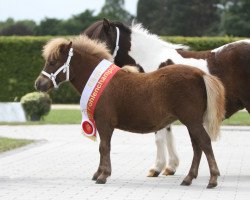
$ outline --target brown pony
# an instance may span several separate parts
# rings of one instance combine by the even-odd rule
[[[225,117],[228,118],[239,110],[245,108],[250,114],[250,40],[243,40],[228,44],[213,50],[199,52],[195,51],[179,50],[185,48],[183,45],[172,44],[164,41],[155,35],[151,34],[139,24],[135,24],[129,27],[119,22],[112,22],[105,19],[93,24],[83,32],[93,39],[98,39],[104,41],[109,48],[110,52],[115,52],[116,47],[119,47],[114,60],[118,66],[131,65],[137,65],[140,71],[151,72],[169,64],[187,64],[198,68],[220,78],[225,88],[226,94],[226,113]],[[174,174],[179,163],[179,160],[174,146],[172,133],[169,126],[157,132],[155,138],[157,149],[157,157],[154,165],[149,172],[149,176],[157,176],[164,170],[163,174],[168,175]],[[166,167],[166,145],[169,155],[169,161]],[[118,36],[117,28],[120,31]]]
[[[133,73],[127,69],[118,71],[111,80],[100,97],[95,110],[94,117],[100,138],[100,163],[98,169],[92,178],[98,183],[105,183],[107,178],[111,173],[110,151],[111,147],[110,145],[112,134],[115,128],[121,129],[127,131],[141,133],[148,133],[160,130],[178,119],[185,125],[188,129],[192,144],[194,153],[192,164],[189,172],[183,181],[181,185],[190,185],[193,178],[197,177],[200,160],[203,151],[206,155],[210,170],[210,178],[208,188],[217,186],[217,179],[219,172],[214,156],[211,144],[211,139],[214,140],[218,137],[219,130],[219,126],[224,116],[224,88],[218,79],[198,69],[192,67],[181,65],[177,66],[173,65],[159,70],[152,73]],[[64,81],[68,75],[69,80],[80,94],[81,93],[88,79],[95,68],[102,59],[113,60],[106,47],[103,43],[91,40],[85,36],[78,36],[70,41],[60,38],[52,40],[46,44],[43,51],[43,55],[46,61],[43,72],[37,79],[35,85],[37,90],[45,92],[50,90],[56,85]],[[68,66],[67,76],[62,72],[60,72],[61,66]],[[73,55],[68,56],[69,50],[73,48]],[[50,78],[43,74],[51,74]]]

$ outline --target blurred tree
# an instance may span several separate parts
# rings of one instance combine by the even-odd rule
[[[1,30],[14,24],[15,22],[13,18],[9,18],[5,21],[1,21],[0,24],[0,30]]]
[[[124,5],[125,1],[123,0],[105,0],[105,3],[101,10],[101,11],[98,16],[101,18],[107,18],[111,20],[115,20],[124,22],[125,23],[129,23],[132,21],[133,17],[129,12],[125,10]]]
[[[37,28],[37,35],[75,35],[80,33],[81,32],[91,24],[97,20],[98,19],[100,19],[92,14],[95,11],[87,10],[77,15],[73,15],[72,17],[67,20],[60,20],[53,18],[47,18],[41,21],[40,25]]]
[[[62,34],[65,35],[75,35],[80,33],[81,32],[93,23],[99,19],[97,16],[94,16],[94,11],[91,10],[87,10],[77,15],[73,15],[71,18],[67,20],[62,22],[61,25]]]
[[[37,25],[35,21],[31,20],[20,20],[15,23],[18,23],[22,24],[26,26],[33,32],[35,29]]]
[[[153,32],[160,34],[176,35],[191,36],[195,36],[210,35],[214,34],[218,31],[220,16],[218,10],[218,6],[219,0],[180,0],[157,0],[153,1],[147,0],[139,0],[137,10],[137,19],[141,22]]]
[[[37,26],[36,31],[36,35],[56,35],[60,34],[60,26],[59,26],[61,22],[61,20],[54,18],[44,18],[46,19],[42,20],[39,26]]]
[[[167,7],[168,0],[153,0],[155,1],[149,0],[139,0],[137,6],[137,20],[143,24],[149,30],[158,34],[163,34],[167,31],[164,30],[168,23],[169,14],[168,5]]]
[[[224,34],[235,36],[248,37],[250,36],[250,1],[248,0],[222,0],[222,3],[224,10],[222,18],[222,29]]]
[[[21,36],[28,35],[32,35],[35,33],[33,32],[25,25],[20,23],[16,23],[16,24],[10,26],[2,29],[0,32],[0,35],[8,36],[15,35],[23,35]]]
[[[24,20],[15,22],[12,18],[8,18],[5,22],[0,22],[0,35],[4,35],[8,36],[13,35],[34,35],[35,33],[34,31],[36,27],[36,23],[34,21],[30,20]]]

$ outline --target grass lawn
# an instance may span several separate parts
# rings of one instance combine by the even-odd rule
[[[238,125],[243,125],[250,126],[250,114],[248,112],[244,112],[243,111],[239,112],[235,114],[230,118],[223,121],[223,125],[233,125],[237,126]]]
[[[49,114],[46,116],[40,121],[36,122],[32,122],[30,121],[22,123],[16,122],[11,123],[7,122],[0,122],[0,125],[33,125],[52,124],[80,124],[81,122],[81,114],[80,110],[76,109],[53,109],[55,110],[51,110]]]
[[[239,111],[230,118],[223,121],[222,125],[239,126],[250,126],[250,116],[248,112],[240,111]],[[178,121],[173,124],[177,125],[180,125],[181,123]]]
[[[41,123],[50,124],[80,124],[81,122],[81,113],[80,109],[56,109],[54,110],[50,110],[52,111],[48,114],[50,115],[45,116],[44,121]]]
[[[32,140],[19,139],[15,139],[0,137],[0,153],[3,152],[16,148],[29,144],[33,142]]]
[[[1,122],[0,125],[30,125],[49,124],[80,124],[81,120],[81,115],[80,110],[76,109],[53,109],[55,110],[51,110],[49,114],[45,116],[43,120],[38,122],[34,122],[16,123],[5,123]],[[247,112],[241,111],[233,115],[230,119],[224,120],[223,125],[235,125],[250,126],[250,116]],[[181,124],[178,122],[174,123],[177,124]]]

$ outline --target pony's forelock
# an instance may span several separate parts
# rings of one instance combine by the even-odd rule
[[[43,52],[42,54],[45,60],[47,60],[49,56],[58,57],[60,53],[60,47],[65,44],[65,45],[69,44],[69,40],[68,40],[64,38],[56,38],[54,39],[53,39],[48,42],[47,43],[43,48]]]

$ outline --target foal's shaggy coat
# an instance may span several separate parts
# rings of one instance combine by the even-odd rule
[[[192,142],[194,153],[193,161],[189,173],[181,184],[186,185],[190,185],[193,178],[197,178],[199,164],[202,152],[206,154],[210,170],[210,179],[208,187],[215,187],[217,184],[217,178],[219,171],[212,150],[210,137],[213,140],[217,138],[219,134],[219,126],[224,116],[224,88],[218,79],[205,73],[198,69],[182,65],[173,65],[148,74],[136,73],[132,73],[128,69],[118,71],[111,80],[98,101],[94,115],[100,138],[100,161],[99,168],[92,178],[98,183],[105,183],[107,178],[111,174],[110,151],[110,143],[113,131],[116,128],[128,131],[140,133],[147,133],[159,130],[178,119],[187,126]],[[70,67],[70,81],[80,94],[81,93],[90,75],[99,62],[103,59],[111,60],[112,58],[103,44],[92,40],[84,36],[79,36],[68,43],[60,39],[56,39],[49,42],[44,48],[44,56],[46,60],[44,70],[48,72],[54,72],[66,61],[68,52],[72,45],[74,51],[74,55],[71,60]],[[53,86],[51,80],[41,74],[36,81],[36,86],[39,91],[49,91]],[[58,77],[56,81],[61,82],[65,79],[65,75],[61,73]],[[206,128],[204,130],[203,123]]]

